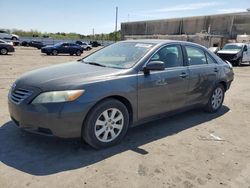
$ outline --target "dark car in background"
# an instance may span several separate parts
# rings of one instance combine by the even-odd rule
[[[42,49],[40,48],[47,46],[40,41],[22,41],[21,44],[23,46],[30,47],[34,47],[38,49]]]
[[[31,41],[27,44],[31,47],[34,47],[38,49],[42,49],[40,48],[47,46],[42,43],[43,42],[37,41]]]
[[[74,55],[74,54],[78,56],[80,56],[83,52],[84,49],[79,45],[78,44],[63,42],[62,43],[58,43],[52,46],[50,46],[42,47],[41,50],[42,53],[47,53],[45,54],[50,55],[67,54]]]
[[[90,41],[90,43],[89,44],[93,47],[97,47],[102,45],[98,42],[96,41],[95,41]]]
[[[40,134],[65,138],[81,137],[94,148],[101,148],[113,145],[121,141],[129,127],[166,115],[198,107],[212,113],[217,112],[222,106],[225,92],[229,89],[234,77],[232,66],[226,63],[204,47],[193,43],[177,41],[157,40],[137,40],[119,42],[106,47],[76,62],[66,63],[32,71],[24,75],[15,82],[9,92],[8,101],[10,116],[17,126],[28,131]]]
[[[3,40],[0,40],[0,54],[2,55],[6,55],[10,52],[14,52],[15,50],[12,42],[7,42]]]

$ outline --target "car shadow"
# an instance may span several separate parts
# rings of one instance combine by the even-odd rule
[[[219,112],[212,114],[205,113],[199,109],[186,112],[170,117],[157,120],[129,129],[128,134],[121,143],[113,147],[101,150],[96,150],[78,140],[65,140],[53,138],[43,137],[27,133],[20,130],[10,121],[0,127],[0,161],[5,164],[13,168],[32,175],[43,176],[74,169],[82,168],[101,161],[119,153],[129,150],[136,152],[142,155],[147,155],[148,151],[141,149],[140,146],[144,145],[163,138],[167,137],[196,126],[208,121],[215,119],[223,115],[229,111],[229,107],[223,106]]]

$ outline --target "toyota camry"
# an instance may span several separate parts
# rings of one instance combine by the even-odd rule
[[[28,72],[15,81],[8,95],[8,102],[10,115],[15,124],[20,128],[34,133],[65,138],[71,138],[80,137],[94,148],[101,148],[110,146],[119,143],[125,135],[129,127],[166,115],[199,107],[210,113],[216,113],[222,106],[225,93],[230,87],[234,74],[230,63],[225,62],[204,47],[193,43],[177,41],[159,40],[134,40],[115,43],[77,61],[57,65]]]

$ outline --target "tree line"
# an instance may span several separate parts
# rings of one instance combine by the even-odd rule
[[[108,34],[103,33],[99,34],[89,35],[84,35],[73,32],[68,33],[62,32],[51,33],[47,32],[42,32],[35,30],[26,31],[18,29],[5,29],[7,32],[16,34],[20,36],[21,37],[41,37],[45,38],[62,39],[75,39],[75,40],[79,39],[79,40],[83,39],[92,40],[96,40],[117,41],[121,40],[121,33],[120,31],[108,33]]]

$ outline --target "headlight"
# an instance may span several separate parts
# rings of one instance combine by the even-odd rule
[[[46,92],[42,93],[35,98],[32,102],[32,104],[45,103],[53,103],[64,102],[73,101],[80,97],[84,92],[84,90],[69,90],[65,91],[56,91]]]

